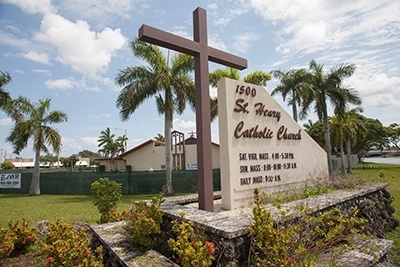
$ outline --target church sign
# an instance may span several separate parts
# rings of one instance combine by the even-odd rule
[[[296,190],[319,180],[328,178],[327,154],[291,117],[269,94],[264,87],[225,78],[218,83],[218,97],[221,175],[222,204],[224,209],[234,209],[242,207],[246,207],[252,203],[254,189],[259,188],[262,192],[271,193]]]

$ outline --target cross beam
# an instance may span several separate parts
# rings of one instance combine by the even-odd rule
[[[208,46],[207,33],[206,11],[199,7],[193,13],[193,26],[194,40],[192,41],[170,33],[146,25],[142,25],[139,31],[139,39],[146,42],[186,54],[191,55],[195,57],[195,64],[196,118],[197,146],[198,180],[199,209],[213,212],[213,186],[212,165],[210,116],[209,77],[208,61],[210,61],[241,70],[247,68],[247,60]]]

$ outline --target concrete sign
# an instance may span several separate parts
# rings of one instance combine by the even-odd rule
[[[224,209],[234,209],[242,207],[246,207],[252,203],[254,189],[259,188],[262,192],[271,193],[296,190],[319,180],[324,180],[329,178],[326,152],[312,139],[268,93],[265,88],[234,80],[225,78],[218,82],[218,96],[221,178],[222,204]]]

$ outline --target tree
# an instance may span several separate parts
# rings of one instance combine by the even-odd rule
[[[105,131],[101,131],[98,141],[98,147],[102,147],[97,151],[101,154],[103,154],[104,158],[109,158],[110,160],[109,162],[111,166],[111,169],[114,169],[115,157],[116,157],[125,151],[124,146],[124,144],[126,140],[125,135],[122,137],[120,136],[115,139],[114,140],[115,134],[111,134],[110,128],[108,126]]]
[[[35,153],[35,159],[31,185],[29,191],[29,196],[35,196],[40,195],[40,170],[39,166],[40,162],[40,152],[49,153],[48,146],[50,146],[57,155],[60,151],[62,146],[61,141],[61,136],[57,129],[51,127],[52,124],[59,123],[67,121],[68,117],[67,114],[60,110],[51,111],[50,109],[51,99],[46,98],[40,100],[36,103],[32,103],[26,97],[19,97],[13,101],[13,104],[20,115],[6,140],[12,143],[13,147],[14,153],[18,154],[28,145],[28,141],[32,136],[33,142],[33,149]]]
[[[314,123],[310,120],[309,119],[307,124],[306,122],[303,126],[308,134],[312,137],[314,141],[318,143],[321,147],[325,149],[324,132],[324,126],[322,122],[321,121],[317,121]]]
[[[356,130],[356,136],[354,144],[352,145],[352,149],[358,156],[358,160],[361,161],[361,158],[364,157],[367,152],[374,148],[377,149],[383,149],[387,144],[387,140],[385,136],[384,125],[377,119],[368,118],[360,114],[355,114],[359,125]]]
[[[10,161],[3,161],[5,162],[1,163],[1,169],[5,170],[14,169],[15,167],[15,165]]]
[[[209,82],[211,86],[216,87],[219,80],[223,78],[228,78],[236,80],[240,80],[241,79],[239,70],[232,68],[228,67],[226,68],[220,68],[215,70],[209,74]],[[271,75],[265,72],[261,71],[254,71],[243,77],[243,82],[250,83],[261,86],[266,86],[268,81],[271,80]],[[211,116],[211,120],[215,119],[218,114],[218,108],[217,104],[218,102],[217,98],[212,98],[210,101]]]
[[[358,119],[358,115],[364,110],[360,107],[358,107],[347,111],[344,115],[343,127],[344,129],[344,137],[346,144],[347,163],[348,165],[347,169],[347,173],[352,173],[351,162],[351,146],[355,139],[357,134],[357,131],[364,132],[367,130],[362,128],[365,127],[362,125],[360,120]]]
[[[392,123],[387,127],[385,127],[385,131],[387,138],[388,143],[393,146],[397,148],[396,149],[400,150],[400,124],[396,123]]]
[[[330,176],[333,177],[333,171],[331,150],[331,144],[329,126],[328,108],[327,101],[329,101],[334,107],[334,109],[338,109],[342,106],[346,106],[348,103],[352,103],[358,96],[356,95],[354,90],[347,88],[342,85],[343,80],[353,74],[355,70],[355,64],[342,64],[335,68],[333,68],[327,73],[324,72],[324,66],[312,60],[310,63],[310,75],[309,75],[307,91],[303,99],[300,115],[303,119],[308,113],[312,105],[315,113],[317,113],[318,118],[324,123],[325,148],[327,153],[328,167]]]
[[[81,157],[86,158],[90,158],[90,165],[97,165],[98,162],[95,160],[101,157],[101,154],[96,152],[93,152],[88,150],[85,150],[78,152],[78,154]]]
[[[47,154],[44,156],[40,156],[40,163],[49,163],[49,166],[53,166],[54,163],[58,161],[58,157],[51,154]]]
[[[162,134],[158,133],[157,136],[154,137],[154,138],[156,141],[165,142],[165,138]]]
[[[194,110],[194,84],[192,79],[188,74],[194,67],[194,60],[191,56],[175,53],[169,62],[170,58],[164,56],[160,48],[154,45],[139,41],[136,37],[130,41],[130,47],[134,55],[145,61],[149,66],[138,66],[130,67],[120,70],[116,78],[116,83],[122,87],[122,89],[116,101],[116,105],[120,110],[120,115],[123,121],[128,120],[130,115],[146,100],[150,98],[155,97],[158,113],[164,115],[164,125],[166,168],[166,194],[171,195],[174,193],[172,185],[171,152],[171,134],[173,115],[176,111],[180,115],[185,109],[188,101]]]
[[[286,101],[286,97],[290,97],[287,104],[292,106],[293,119],[297,122],[298,120],[298,113],[297,109],[298,105],[301,105],[302,98],[306,90],[307,84],[308,72],[304,69],[293,69],[286,72],[279,70],[272,71],[272,75],[276,78],[280,79],[280,84],[276,86],[274,90],[271,93],[272,96],[278,94],[278,93],[282,95],[284,101]]]
[[[8,115],[15,118],[18,114],[15,109],[12,103],[12,97],[11,99],[9,92],[3,87],[12,81],[11,77],[8,73],[1,71],[0,72],[0,110],[2,110]]]

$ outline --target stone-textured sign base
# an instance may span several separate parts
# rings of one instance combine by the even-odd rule
[[[214,212],[209,212],[195,208],[196,195],[179,197],[169,198],[160,206],[165,212],[165,224],[167,228],[173,220],[179,217],[181,212],[185,212],[185,218],[192,221],[199,227],[205,230],[211,241],[215,242],[218,256],[218,266],[248,266],[248,259],[250,243],[248,236],[248,229],[253,217],[251,208]],[[370,220],[368,227],[375,230],[378,235],[389,228],[396,226],[398,222],[393,216],[393,209],[390,205],[391,197],[386,188],[387,184],[367,184],[355,190],[341,190],[315,197],[292,202],[282,205],[284,209],[290,209],[302,203],[308,206],[317,212],[335,207],[343,209],[357,207],[362,211],[364,205],[373,205],[366,215]],[[123,228],[124,222],[92,226],[95,233],[94,237],[98,239],[98,243],[105,245],[110,256],[118,259],[108,260],[112,264],[107,266],[178,266],[153,250],[146,253],[132,247],[132,243],[127,236]],[[378,266],[392,266],[387,263],[377,266],[375,262],[386,259],[385,257],[392,245],[392,240],[379,239],[372,239],[367,242],[361,242],[358,249],[346,252],[341,257],[336,259],[337,266],[359,266],[363,267]],[[269,205],[272,216],[276,220],[283,219],[279,210]],[[331,260],[332,256],[326,253],[317,266],[326,266],[323,260]],[[214,206],[218,207],[218,200]]]

